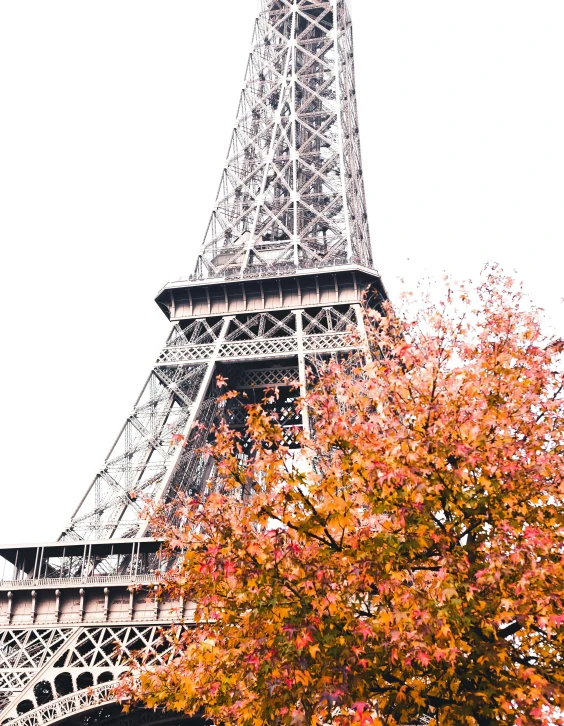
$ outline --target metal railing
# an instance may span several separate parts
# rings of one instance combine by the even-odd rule
[[[173,282],[208,282],[214,280],[260,279],[266,277],[274,277],[286,275],[293,275],[302,270],[332,270],[336,267],[356,267],[360,266],[372,269],[370,263],[358,257],[348,258],[333,258],[330,262],[324,261],[302,260],[297,266],[292,263],[288,264],[258,265],[248,267],[243,270],[237,267],[223,270],[216,275],[207,275],[195,273]]]
[[[253,339],[228,341],[223,344],[218,353],[218,359],[237,358],[244,356],[298,353],[298,339],[296,335],[280,337],[257,337]],[[304,335],[303,340],[305,350],[318,352],[348,349],[358,347],[358,340],[354,339],[350,332],[330,331],[325,333]],[[158,360],[158,365],[172,365],[209,359],[213,353],[213,345],[188,345],[165,348]]]
[[[23,579],[13,580],[0,580],[0,590],[24,588],[37,588],[48,587],[94,585],[129,584],[134,585],[155,584],[161,581],[161,575],[156,573],[148,573],[150,574],[132,575],[96,575],[76,577]]]

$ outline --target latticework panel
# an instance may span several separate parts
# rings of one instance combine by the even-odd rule
[[[33,630],[7,630],[0,635],[0,710],[6,716],[24,722],[37,717],[40,723],[49,723],[69,713],[65,703],[72,709],[86,710],[93,702],[86,698],[89,691],[99,692],[100,696],[107,693],[106,688],[126,669],[130,657],[141,658],[149,664],[160,664],[168,657],[171,646],[161,635],[161,628],[155,625],[82,628],[74,631],[57,629]],[[105,696],[98,703],[109,702]]]
[[[69,649],[62,652],[54,665],[55,668],[67,669],[72,668],[86,669],[99,668],[114,668],[126,662],[134,653],[143,652],[149,656],[152,663],[160,663],[167,651],[160,638],[160,627],[152,625],[146,626],[135,626],[88,628],[81,631],[78,637]]]
[[[235,376],[229,380],[229,385],[238,390],[253,389],[261,389],[292,385],[294,386],[299,385],[299,370],[297,366],[288,365],[284,366],[275,366],[277,365],[266,368],[255,368],[238,370]]]
[[[87,493],[73,517],[71,526],[62,536],[66,539],[103,539],[111,537],[129,537],[138,534],[140,514],[145,500],[153,498],[174,456],[175,450],[171,443],[173,435],[185,426],[202,383],[206,369],[204,364],[189,365],[186,361],[183,366],[174,368],[158,366],[153,370],[131,414],[125,423],[101,470],[96,476]]]
[[[0,631],[0,683],[3,690],[3,679],[8,671],[12,673],[33,671],[43,666],[45,662],[57,652],[67,640],[71,633],[70,629],[29,629]],[[14,683],[10,683],[7,687],[12,688]]]
[[[30,629],[17,629],[0,631],[0,714],[32,680],[36,674],[57,655],[71,637],[72,630],[60,628],[34,628]]]
[[[267,312],[261,312],[256,314],[248,314],[232,318],[226,337],[227,342],[262,339],[274,339],[282,337],[294,336],[296,332],[295,318],[295,314],[293,313],[275,315]]]
[[[201,319],[202,318],[191,321],[183,327],[179,324],[174,325],[168,341],[168,346],[197,345],[214,344],[220,336],[223,322],[223,318],[209,320]]]
[[[360,345],[360,339],[354,332],[357,322],[356,305],[340,305],[303,310],[248,313],[175,323],[164,348],[131,414],[128,418],[102,468],[95,478],[62,539],[104,539],[137,536],[147,531],[142,515],[146,501],[169,499],[180,491],[192,494],[202,491],[211,469],[200,451],[216,418],[219,391],[215,390],[214,375],[219,366],[238,365],[245,361],[255,373],[256,381],[247,375],[246,388],[288,385],[287,374],[274,377],[256,366],[260,362],[292,370],[291,383],[298,379],[296,363],[300,353],[325,355],[352,350]],[[99,571],[99,575],[112,573]]]
[[[361,166],[353,64],[351,23],[346,0],[262,0],[262,6],[256,23],[252,48],[227,161],[196,271],[197,278],[273,273],[294,268],[321,267],[353,262],[371,266],[372,262]]]
[[[311,314],[307,311],[303,311],[303,331],[305,335],[318,334],[322,334],[330,332],[349,332],[355,325],[356,312],[353,306],[349,306],[344,309],[339,309],[335,307],[324,307],[315,314]]]

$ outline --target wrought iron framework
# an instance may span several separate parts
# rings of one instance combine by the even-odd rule
[[[148,664],[160,664],[167,656],[169,646],[162,638],[159,625],[125,625],[69,629],[29,629],[4,631],[0,636],[0,697],[3,701],[4,710],[3,717],[23,726],[37,726],[54,722],[116,702],[112,690],[120,676],[127,671],[127,659],[133,654],[146,654]]]
[[[262,6],[257,20],[236,122],[216,201],[196,269],[196,277],[215,277],[227,274],[253,274],[258,268],[274,275],[279,269],[298,268],[312,264],[328,266],[350,262],[371,266],[372,260],[360,155],[358,119],[355,91],[351,19],[345,0],[262,0]]]
[[[143,510],[145,501],[172,500],[178,492],[203,492],[215,464],[199,452],[219,414],[238,427],[244,423],[240,409],[219,404],[216,376],[220,372],[233,388],[256,398],[266,387],[280,388],[278,413],[292,443],[293,427],[309,423],[297,415],[292,401],[306,390],[306,366],[358,348],[364,344],[363,309],[366,295],[376,305],[386,294],[372,261],[362,173],[354,80],[351,21],[346,0],[262,0],[237,118],[213,213],[191,278],[168,284],[158,293],[157,302],[171,323],[169,335],[128,418],[59,540],[45,545],[0,548],[0,721],[15,726],[44,726],[56,722],[95,724],[99,721],[135,726],[171,720],[167,715],[137,710],[125,718],[113,702],[112,685],[123,670],[125,655],[142,649],[157,662],[166,655],[166,646],[159,638],[159,627],[175,624],[190,625],[191,604],[158,599],[155,587],[162,564],[159,543],[152,539]],[[180,437],[185,446],[172,445]]]
[[[353,350],[360,345],[358,327],[362,320],[361,299],[366,286],[380,282],[374,273],[347,270],[304,277],[300,286],[300,295],[293,289],[296,277],[277,278],[277,291],[270,299],[263,289],[254,310],[249,310],[252,299],[252,280],[238,285],[236,293],[243,291],[245,312],[193,318],[174,298],[191,292],[193,301],[203,288],[194,283],[188,288],[165,289],[169,315],[173,320],[171,331],[139,398],[106,459],[76,511],[62,539],[100,539],[144,536],[148,524],[141,518],[145,500],[162,501],[180,491],[195,493],[201,491],[210,472],[209,464],[198,453],[217,415],[218,392],[214,384],[216,371],[224,372],[236,388],[290,387],[294,381],[298,389],[305,385],[305,366],[307,356],[329,355]],[[230,300],[230,291],[222,285],[221,300],[228,308],[238,300]],[[179,447],[173,444],[175,433],[187,440],[187,446]],[[281,376],[281,367],[293,369],[293,376]],[[210,298],[210,286],[204,285],[205,291]],[[243,371],[246,383],[239,380]]]

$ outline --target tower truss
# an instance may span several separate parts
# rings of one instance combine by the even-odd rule
[[[350,14],[346,0],[261,0],[235,126],[217,197],[193,275],[188,280],[168,283],[155,300],[171,324],[167,338],[134,406],[65,529],[54,543],[0,548],[0,721],[16,726],[45,726],[56,722],[94,726],[99,721],[127,726],[179,722],[180,718],[141,710],[124,716],[113,700],[112,689],[132,651],[144,650],[157,662],[167,654],[158,629],[172,625],[191,626],[191,604],[157,599],[155,588],[164,565],[144,513],[146,502],[170,502],[180,493],[204,493],[215,463],[200,452],[215,422],[224,416],[235,428],[244,426],[244,411],[220,402],[216,379],[220,373],[232,388],[256,400],[270,387],[280,389],[276,412],[293,446],[295,426],[309,426],[296,412],[295,399],[306,391],[306,368],[364,345],[363,306],[367,299],[377,306],[386,296],[379,275],[373,268],[361,164]]]
[[[237,276],[260,273],[275,275],[288,270],[333,266],[352,262],[371,267],[372,259],[360,154],[359,129],[355,89],[351,17],[345,0],[264,0],[256,24],[236,121],[214,208],[198,260],[195,277]]]

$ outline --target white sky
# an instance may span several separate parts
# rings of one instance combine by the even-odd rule
[[[48,0],[0,0],[0,309],[3,350],[0,360],[3,389],[1,419],[0,542],[39,541],[56,537],[100,465],[136,397],[167,334],[168,323],[151,299],[166,281],[189,275],[211,211],[233,123],[251,37],[256,0]],[[354,0],[357,75],[363,155],[375,264],[393,298],[403,275],[410,285],[417,277],[444,271],[473,276],[487,260],[496,260],[521,278],[538,303],[545,307],[557,331],[564,334],[562,270],[564,259],[564,3],[560,0]]]

